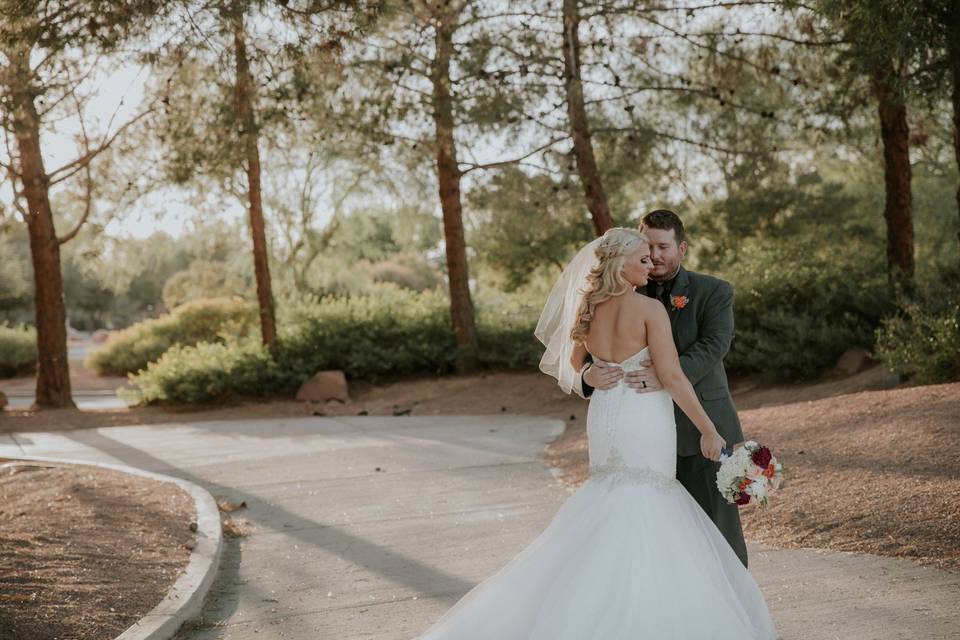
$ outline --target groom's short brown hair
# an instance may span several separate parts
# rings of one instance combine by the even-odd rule
[[[658,209],[645,214],[641,220],[640,227],[641,231],[645,228],[650,228],[664,230],[673,229],[676,241],[678,245],[685,241],[685,233],[682,221],[677,214],[672,211],[665,209]]]

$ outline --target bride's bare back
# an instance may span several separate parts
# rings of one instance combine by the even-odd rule
[[[652,311],[652,305],[660,303],[633,291],[628,292],[604,301],[596,307],[585,344],[587,349],[595,358],[612,363],[619,363],[640,351],[648,345],[647,323]]]

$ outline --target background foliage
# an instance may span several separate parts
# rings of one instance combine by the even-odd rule
[[[583,78],[597,159],[615,223],[630,227],[650,208],[671,207],[685,219],[690,233],[689,268],[722,276],[734,284],[737,334],[726,363],[734,372],[795,380],[820,376],[849,346],[867,347],[897,372],[924,382],[957,379],[958,222],[952,112],[945,86],[944,40],[919,3],[818,3],[819,19],[789,3],[686,12],[613,1],[584,8],[582,38]],[[231,95],[215,48],[186,52],[175,37],[136,61],[154,72],[145,89],[162,107],[129,130],[96,168],[95,210],[76,238],[61,248],[69,326],[82,331],[116,330],[107,345],[87,361],[99,373],[133,373],[146,401],[189,401],[250,393],[286,393],[317,369],[338,368],[362,379],[449,372],[454,349],[445,289],[444,237],[435,189],[427,59],[433,45],[405,3],[394,3],[348,36],[306,40],[292,37],[309,23],[289,21],[280,4],[262,3],[265,20],[251,25],[251,53],[262,88],[262,158],[271,270],[277,302],[281,349],[272,358],[256,345],[254,287],[247,226],[239,204],[238,163],[225,145]],[[470,272],[484,367],[534,368],[541,348],[531,334],[539,308],[566,259],[593,234],[567,136],[559,45],[559,4],[532,1],[519,3],[468,2],[452,68]],[[886,278],[882,155],[867,71],[891,50],[882,43],[899,42],[895,52],[913,72],[903,76],[911,136],[917,287],[914,293],[895,290]],[[33,288],[28,237],[12,206],[0,205],[0,375],[30,372]],[[118,220],[163,218],[169,208],[187,212],[182,233],[136,237],[114,230]],[[52,191],[58,229],[72,228],[84,210],[80,191],[68,182]],[[267,29],[272,19],[291,25],[280,38]],[[874,40],[853,37],[867,28]]]

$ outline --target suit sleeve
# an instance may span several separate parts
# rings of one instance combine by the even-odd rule
[[[721,281],[705,303],[704,318],[700,327],[697,340],[680,355],[680,362],[683,372],[693,385],[697,384],[722,361],[728,351],[734,334],[733,289],[729,283]]]
[[[584,382],[581,375],[581,386],[579,390],[574,386],[574,390],[578,392],[578,394],[585,399],[589,399],[595,389],[589,385],[585,381]],[[586,361],[593,362],[592,356],[588,353],[586,357]]]

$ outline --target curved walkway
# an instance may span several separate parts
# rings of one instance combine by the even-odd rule
[[[562,422],[539,418],[503,415],[476,417],[343,417],[185,423],[58,432],[0,435],[0,454],[39,455],[124,464],[188,479],[233,502],[247,501],[248,509],[233,512],[248,534],[225,545],[219,574],[201,616],[178,634],[183,640],[238,639],[410,640],[476,583],[499,568],[542,530],[569,492],[556,482],[539,457],[544,445],[562,430]],[[916,566],[908,561],[811,550],[776,550],[751,545],[751,571],[762,588],[784,640],[887,639],[936,640],[952,638],[960,626],[960,575]]]

